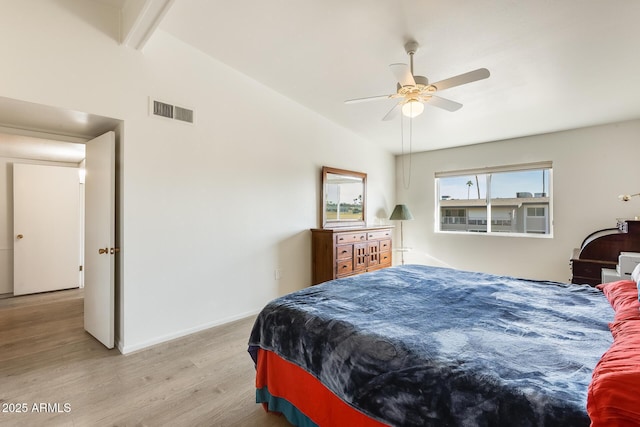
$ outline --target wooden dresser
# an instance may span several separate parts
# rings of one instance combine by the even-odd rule
[[[330,280],[384,268],[392,265],[392,227],[370,227],[327,229],[311,229],[312,235],[312,284],[318,284]]]
[[[592,233],[584,239],[580,249],[576,249],[571,260],[572,277],[571,282],[578,284],[587,284],[594,286],[602,282],[602,269],[616,269],[620,252],[640,252],[640,220],[620,220],[615,228],[603,229]]]

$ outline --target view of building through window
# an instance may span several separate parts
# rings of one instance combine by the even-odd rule
[[[454,173],[446,173],[436,174],[436,179],[438,194],[438,231],[497,233],[551,234],[550,190],[551,186],[551,163],[546,167],[531,168],[527,166],[513,166],[514,171],[507,168],[484,169],[479,173],[466,173],[458,175]]]

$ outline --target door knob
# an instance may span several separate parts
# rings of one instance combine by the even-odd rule
[[[110,248],[110,254],[112,254],[112,255],[116,253],[120,252],[120,248]]]
[[[18,240],[23,239],[24,235],[23,237],[23,234],[19,234],[16,236]]]
[[[101,254],[107,254],[109,252],[108,249],[109,248],[99,248],[98,253]]]

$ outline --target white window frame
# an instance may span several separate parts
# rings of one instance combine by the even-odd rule
[[[471,234],[475,235],[480,234],[494,236],[520,237],[537,238],[553,238],[553,166],[551,161],[538,162],[522,164],[498,166],[472,169],[436,172],[434,180],[435,192],[434,190],[435,197],[434,232],[445,234],[462,234],[467,235]],[[547,196],[549,199],[546,211],[549,217],[547,234],[535,233],[527,233],[526,228],[527,207],[524,211],[525,232],[508,232],[492,231],[491,200],[491,177],[493,173],[514,172],[532,170],[541,170],[548,169],[549,173],[548,192]],[[486,175],[486,199],[487,219],[486,232],[459,231],[457,230],[441,230],[441,196],[440,191],[439,178],[465,176],[467,175]],[[541,207],[538,203],[531,207]]]

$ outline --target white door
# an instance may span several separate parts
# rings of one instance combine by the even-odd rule
[[[80,228],[79,177],[77,168],[27,164],[13,164],[14,238],[14,295],[20,295],[78,287],[79,283]]]
[[[108,132],[86,143],[85,209],[84,323],[84,329],[110,349],[114,347],[115,264],[115,132]]]

